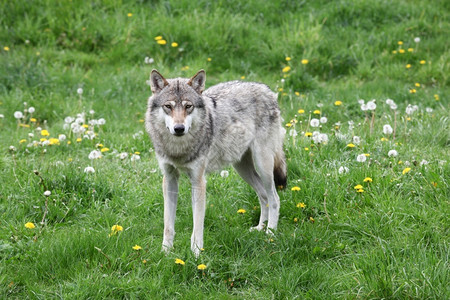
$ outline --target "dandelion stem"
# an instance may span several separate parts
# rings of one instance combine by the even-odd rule
[[[326,199],[328,195],[328,190],[326,190],[324,194],[324,204],[323,202],[325,214],[329,222],[331,223],[331,221],[329,215],[327,211],[326,204]]]
[[[396,117],[397,113],[398,112],[394,111],[394,121],[393,136],[393,141],[395,140],[396,130]]]
[[[375,116],[375,112],[373,110],[372,115],[370,126],[370,135],[372,134],[374,125]]]
[[[99,248],[94,246],[95,249],[101,254],[105,257],[107,258],[109,267],[111,267],[111,259]]]

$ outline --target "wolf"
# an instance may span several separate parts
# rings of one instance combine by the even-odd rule
[[[217,84],[205,90],[206,71],[201,70],[191,78],[183,78],[165,79],[157,70],[153,70],[150,76],[151,96],[148,100],[145,122],[146,130],[150,135],[163,176],[164,218],[164,229],[162,247],[165,252],[172,250],[175,231],[175,216],[178,194],[178,181],[180,172],[187,173],[192,186],[193,231],[191,238],[191,249],[197,257],[203,249],[203,237],[206,200],[206,183],[205,174],[232,165],[237,172],[257,193],[261,208],[259,223],[252,229],[265,230],[269,233],[276,229],[279,217],[280,200],[275,187],[286,187],[287,170],[283,145],[285,130],[281,124],[280,110],[277,101],[277,95],[264,84],[252,82],[233,81]]]

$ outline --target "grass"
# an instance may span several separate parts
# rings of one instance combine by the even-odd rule
[[[195,1],[141,1],[120,3],[115,1],[48,1],[4,1],[0,5],[0,178],[0,298],[81,298],[153,298],[334,299],[338,298],[449,299],[449,181],[448,64],[449,4],[445,1],[370,1]],[[174,252],[168,255],[161,254],[163,204],[160,171],[142,121],[150,91],[145,81],[154,67],[167,77],[190,76],[203,67],[207,73],[207,86],[233,79],[264,82],[279,93],[279,102],[288,132],[285,143],[289,181],[287,190],[280,192],[281,210],[279,227],[274,237],[247,230],[258,222],[259,212],[257,196],[231,168],[227,177],[212,173],[208,178],[204,253],[196,260],[189,250],[192,222],[189,182],[184,176],[181,181]],[[65,117],[85,113],[84,124],[104,117],[107,123],[86,128],[96,134],[92,140],[63,127]],[[362,112],[358,99],[376,99],[376,110]],[[316,131],[327,134],[328,143],[316,143],[304,133]],[[327,122],[313,129],[309,120],[326,116]],[[103,150],[101,159],[89,160],[88,155],[96,149]],[[395,135],[382,133],[385,123],[395,127]],[[384,100],[393,99],[398,107],[394,112]],[[356,162],[357,154],[369,154],[364,163]],[[409,104],[419,107],[412,114],[405,113]],[[161,46],[154,38],[160,35],[167,43]],[[39,139],[60,138],[49,145]],[[114,233],[111,228],[118,223],[123,230]],[[20,119],[13,117],[16,110],[26,115]],[[387,155],[394,149],[399,153],[395,158]],[[33,230],[23,226],[28,222],[35,224]],[[185,265],[174,264],[176,258],[184,260]],[[197,270],[199,264],[208,266],[204,271]],[[83,171],[90,165],[96,173]],[[361,143],[354,143],[353,136],[360,137]],[[35,107],[34,114],[24,111]]]

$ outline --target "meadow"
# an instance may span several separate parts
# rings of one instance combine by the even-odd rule
[[[449,16],[449,1],[366,1],[360,0],[314,1],[198,0],[137,1],[21,0],[0,2],[0,299],[411,299],[450,299],[449,280],[449,173]],[[280,223],[274,236],[248,230],[259,221],[259,203],[255,192],[230,168],[208,177],[204,250],[198,259],[189,251],[192,220],[189,181],[181,177],[174,250],[168,256],[161,252],[163,225],[162,177],[143,121],[150,89],[147,83],[151,69],[157,69],[166,77],[190,77],[205,68],[207,87],[226,80],[262,81],[277,92],[286,130],[285,150],[288,164],[288,186],[279,193],[281,200]]]

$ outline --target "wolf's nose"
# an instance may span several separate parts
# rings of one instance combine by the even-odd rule
[[[174,125],[174,130],[176,135],[183,135],[185,130],[185,126],[182,124],[178,124]]]

